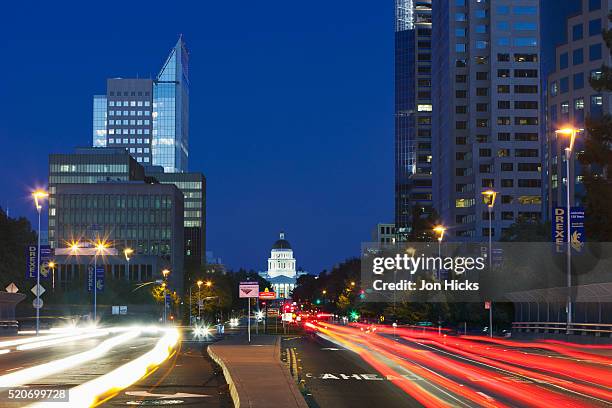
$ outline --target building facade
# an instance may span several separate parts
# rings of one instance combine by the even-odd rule
[[[75,244],[81,247],[97,240],[104,240],[117,251],[117,256],[104,256],[103,262],[107,267],[108,276],[118,279],[126,279],[134,281],[144,281],[161,278],[163,268],[171,270],[170,283],[173,289],[182,292],[183,282],[183,194],[173,185],[167,185],[137,181],[110,181],[92,184],[56,184],[55,189],[55,218],[57,222],[55,233],[56,248],[65,250]],[[74,279],[83,279],[83,276],[75,275],[75,271],[86,271],[85,266],[92,263],[90,257],[79,256],[77,249],[74,254],[56,256],[56,261],[60,266],[58,270],[59,283]],[[133,249],[133,255],[129,258],[124,256],[124,248]]]
[[[268,262],[268,270],[265,272],[260,272],[260,276],[270,282],[273,290],[276,294],[277,298],[284,299],[290,298],[292,290],[295,288],[298,277],[307,273],[302,271],[298,271],[296,267],[296,260],[293,255],[293,251],[291,245],[285,238],[285,232],[280,232],[278,240],[273,244]]]
[[[524,220],[540,220],[542,197],[542,160],[540,126],[540,77],[539,0],[500,0],[496,1],[434,0],[432,5],[433,13],[433,36],[436,40],[433,47],[432,103],[433,107],[433,201],[450,240],[486,240],[489,235],[488,211],[481,192],[491,189],[498,193],[492,214],[493,221],[492,236],[497,240],[511,224]]]
[[[185,237],[184,241],[185,251],[185,260],[195,265],[200,266],[206,264],[206,180],[203,174],[199,173],[163,173],[161,167],[155,166],[145,168],[146,175],[156,178],[161,184],[173,184],[184,194],[184,227]]]
[[[107,90],[105,95],[95,95],[93,99],[93,147],[118,147],[126,149],[142,165],[153,165],[162,166],[166,172],[188,172],[189,112],[189,97],[188,52],[181,37],[172,49],[156,79],[145,79],[115,78],[107,80]]]
[[[432,209],[432,163],[431,142],[432,108],[431,91],[432,7],[431,0],[396,0],[395,5],[396,20],[395,25],[395,223],[397,227],[398,239],[402,240],[410,232],[412,216],[428,216]]]
[[[124,149],[77,148],[75,153],[69,154],[49,154],[49,194],[48,217],[48,238],[51,248],[59,248],[65,243],[56,235],[59,224],[57,213],[57,187],[66,184],[96,184],[106,182],[116,182],[143,181],[145,176],[143,167]]]
[[[378,223],[372,232],[372,242],[387,244],[391,244],[396,242],[397,237],[395,229],[395,224],[387,223]]]
[[[567,166],[565,150],[568,144],[567,136],[557,135],[556,130],[565,127],[585,128],[585,119],[590,116],[594,117],[612,112],[612,101],[609,94],[595,91],[589,84],[589,78],[599,79],[602,75],[602,64],[611,65],[610,55],[602,38],[602,29],[610,29],[608,14],[612,6],[612,0],[582,0],[580,12],[569,17],[565,28],[567,32],[567,42],[556,47],[555,58],[555,70],[548,76],[547,109],[546,129],[547,133],[547,179],[548,183],[547,217],[551,220],[553,208],[559,206],[565,206],[567,201]],[[569,184],[571,205],[580,206],[585,192],[579,158],[584,146],[583,142],[584,134],[578,134],[570,167],[570,176],[574,182]]]

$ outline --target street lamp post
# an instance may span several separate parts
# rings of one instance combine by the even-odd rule
[[[203,283],[202,279],[197,281],[198,291],[198,318],[200,321],[201,323],[201,287]]]
[[[37,287],[36,300],[37,304],[36,311],[36,335],[39,336],[40,320],[40,270],[41,256],[40,252],[41,242],[41,217],[42,205],[41,203],[43,199],[47,198],[49,194],[45,191],[41,190],[37,190],[32,193],[35,203],[36,208],[38,215],[38,232],[37,255]]]
[[[162,270],[164,281],[162,284],[163,290],[164,288],[163,295],[163,300],[164,304],[163,311],[163,323],[166,324],[167,320],[167,298],[166,300],[167,292],[167,284],[166,280],[168,275],[171,272],[167,269]]]
[[[443,225],[438,225],[433,228],[434,232],[438,234],[438,239],[437,237],[438,243],[438,258],[442,259],[441,258],[441,243],[443,239],[444,234],[446,230],[446,229]],[[438,271],[438,279],[440,279],[440,271]]]
[[[495,203],[497,192],[492,190],[487,190],[482,192],[482,194],[487,201],[486,201],[488,209],[489,223],[489,246],[488,250],[489,266],[489,272],[493,271],[492,270],[492,213],[493,207]],[[492,312],[493,308],[493,302],[491,298],[489,309],[489,336],[492,337],[493,329],[493,316]]]
[[[93,280],[94,303],[93,308],[93,321],[96,322],[97,320],[97,295],[98,287],[97,282],[98,284],[97,267],[97,258],[100,253],[104,254],[104,250],[109,246],[106,242],[98,239],[95,243],[94,261]]]
[[[48,264],[49,269],[51,269],[52,275],[52,289],[54,293],[55,285],[55,270],[56,264],[54,261],[50,261]]]
[[[129,267],[131,256],[132,255],[134,251],[132,248],[126,247],[123,251],[125,259],[126,259],[126,279],[129,279]]]
[[[572,285],[571,270],[571,202],[570,193],[572,189],[573,178],[571,178],[571,161],[574,144],[577,133],[583,130],[570,127],[558,129],[555,133],[567,136],[570,138],[568,147],[565,148],[566,160],[566,228],[567,252],[566,256],[567,270],[567,305],[566,307],[567,311],[566,334],[571,334],[572,312],[571,285]]]

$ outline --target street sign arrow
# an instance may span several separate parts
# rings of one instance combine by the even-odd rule
[[[36,296],[40,296],[46,291],[42,285],[38,284],[33,287],[32,286],[31,292]]]

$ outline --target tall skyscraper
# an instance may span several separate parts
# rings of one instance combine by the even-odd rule
[[[567,182],[566,177],[566,162],[564,150],[567,145],[567,137],[556,136],[555,130],[569,126],[584,128],[585,117],[612,113],[612,100],[608,94],[595,91],[589,84],[589,78],[600,78],[602,74],[602,63],[611,64],[610,56],[602,37],[602,29],[611,29],[607,16],[612,6],[612,0],[583,0],[579,12],[569,17],[566,27],[567,33],[567,42],[556,47],[555,70],[548,77],[547,109],[548,173],[548,198],[547,215],[550,220],[553,207],[566,205]],[[572,205],[580,205],[585,191],[582,181],[581,166],[577,158],[583,149],[583,134],[576,139],[575,152],[571,174],[573,191],[570,191],[570,201]]]
[[[412,215],[425,216],[431,213],[432,206],[431,127],[432,122],[431,79],[431,35],[432,31],[431,22],[432,15],[431,0],[396,0],[395,5],[396,18],[395,25],[395,218],[396,232],[399,240],[405,240],[410,231]]]
[[[482,198],[482,192],[490,188],[498,192],[493,212],[493,237],[498,240],[506,228],[520,220],[541,220],[542,186],[542,161],[540,125],[540,71],[539,0],[499,0],[493,1],[433,0],[433,96],[433,199],[435,208],[448,228],[449,240],[486,240],[489,235],[487,207]]]
[[[182,36],[170,52],[156,79],[130,79],[118,78],[108,79],[106,95],[95,95],[93,101],[93,147],[118,147],[127,149],[136,160],[144,165],[155,165],[162,166],[165,172],[188,172],[189,112],[189,92],[188,55]]]

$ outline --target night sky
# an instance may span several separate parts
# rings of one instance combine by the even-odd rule
[[[11,216],[36,217],[28,191],[46,183],[49,152],[70,152],[76,146],[90,146],[92,129],[92,95],[105,92],[105,79],[111,77],[154,77],[181,32],[190,51],[190,171],[202,171],[208,179],[207,246],[231,268],[265,269],[270,247],[281,229],[286,231],[300,266],[314,274],[358,253],[361,241],[368,241],[375,223],[393,221],[393,1],[347,0],[297,2],[276,0],[256,1],[190,2],[98,2],[3,4],[3,22],[0,26],[3,61],[0,69],[2,104],[0,127],[0,206],[9,208]],[[561,24],[565,6],[557,1],[548,22]],[[557,39],[559,25],[551,24],[544,38]]]

